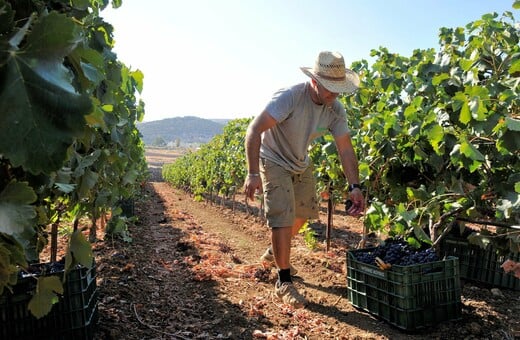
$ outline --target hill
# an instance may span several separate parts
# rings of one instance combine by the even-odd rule
[[[153,145],[159,138],[163,139],[165,143],[170,143],[178,141],[183,144],[197,144],[209,142],[215,135],[222,133],[226,120],[221,120],[217,121],[190,116],[184,117],[177,117],[142,123],[137,123],[137,128],[142,135],[142,139],[146,145]]]

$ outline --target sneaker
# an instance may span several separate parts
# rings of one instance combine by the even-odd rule
[[[267,248],[263,255],[260,258],[260,260],[264,262],[268,262],[270,264],[274,267],[276,267],[274,255],[272,253],[270,248]],[[291,264],[290,266],[290,272],[291,276],[295,276],[298,272],[298,270],[294,267]]]
[[[286,304],[288,304],[296,308],[303,308],[307,303],[306,299],[298,292],[293,283],[289,282],[280,283],[278,280],[275,285],[275,295],[282,301]]]

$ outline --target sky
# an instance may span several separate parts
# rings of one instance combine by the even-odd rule
[[[144,74],[144,89],[139,97],[145,102],[145,122],[175,117],[193,116],[209,119],[230,119],[254,117],[262,111],[274,92],[280,88],[309,80],[300,70],[301,66],[312,67],[319,52],[325,50],[341,52],[348,67],[354,61],[371,60],[370,51],[384,46],[392,53],[410,57],[414,49],[439,48],[438,35],[440,27],[462,27],[487,13],[511,11],[518,22],[520,15],[512,6],[513,0],[270,0],[125,0],[119,9],[106,8],[100,15],[114,27],[115,51],[119,60],[133,70],[141,70]]]

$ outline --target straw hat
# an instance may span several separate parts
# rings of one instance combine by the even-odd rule
[[[308,76],[316,80],[330,92],[339,93],[352,93],[359,87],[359,76],[353,71],[346,68],[343,56],[337,52],[322,51],[319,55],[315,63],[314,68],[306,67],[301,67],[301,70]]]

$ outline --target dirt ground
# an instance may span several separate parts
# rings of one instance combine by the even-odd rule
[[[196,202],[187,194],[173,188],[161,180],[160,171],[162,164],[176,158],[175,154],[164,155],[148,153],[151,177],[135,204],[136,222],[129,227],[133,241],[129,243],[103,236],[103,230],[98,231],[99,240],[93,245],[97,264],[97,281],[99,292],[99,321],[95,339],[377,339],[513,339],[520,336],[520,293],[501,288],[498,295],[494,295],[489,288],[473,283],[465,283],[462,292],[462,319],[447,322],[412,333],[404,332],[373,316],[352,306],[346,296],[346,251],[356,248],[361,238],[361,221],[342,214],[341,206],[334,216],[330,250],[326,251],[325,232],[327,220],[326,209],[322,213],[318,222],[311,225],[317,234],[317,249],[311,251],[300,234],[293,242],[292,264],[300,270],[294,284],[308,298],[309,304],[305,309],[294,310],[273,298],[273,287],[277,272],[260,264],[259,257],[269,244],[269,231],[253,208],[258,205],[249,203],[249,212],[244,209],[245,201],[240,195],[236,197],[234,206],[208,202]]]

